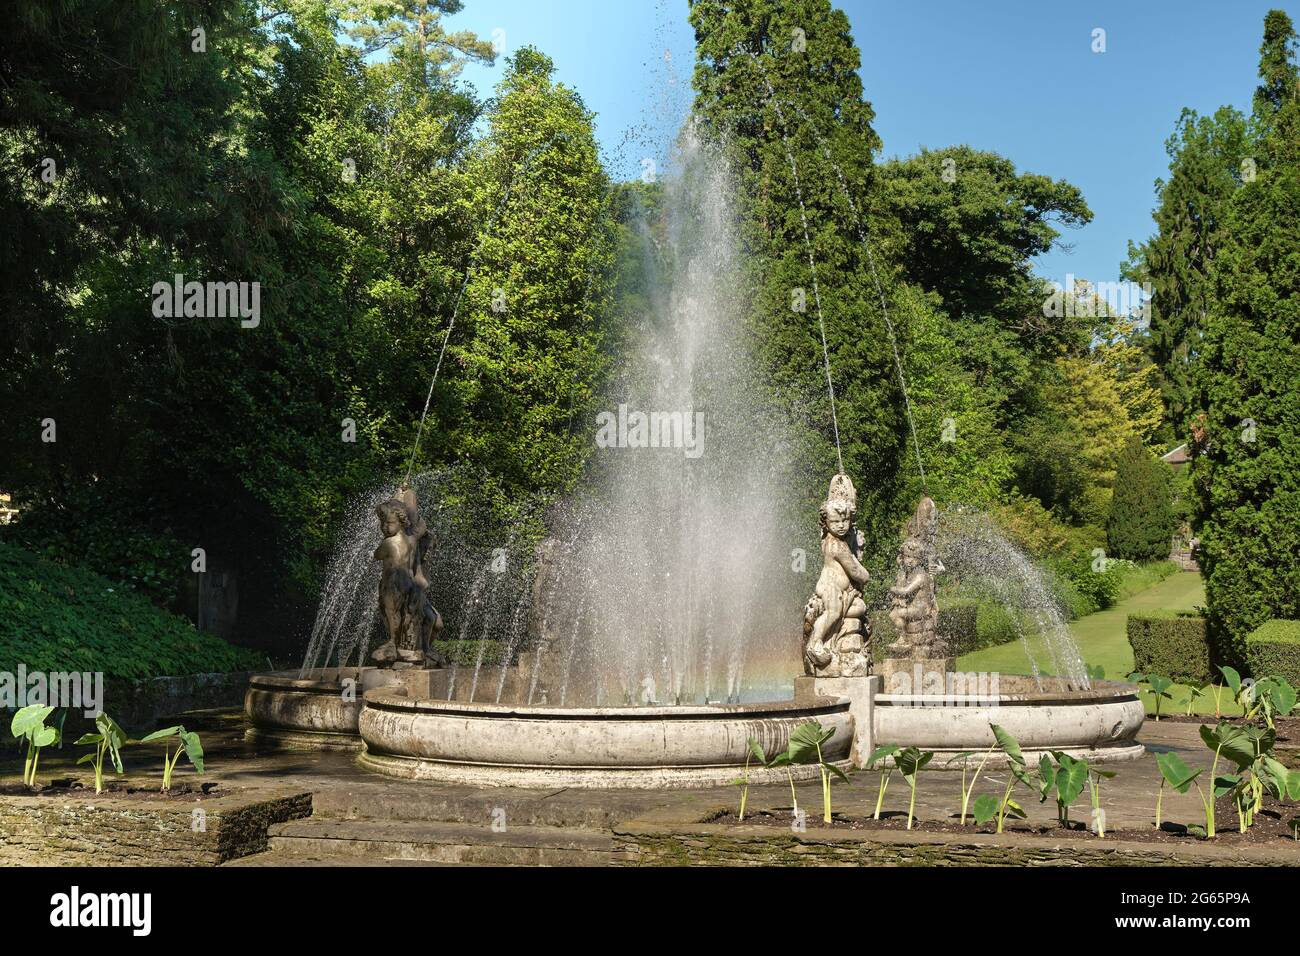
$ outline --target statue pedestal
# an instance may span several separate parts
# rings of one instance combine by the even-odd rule
[[[955,657],[940,658],[887,658],[879,662],[879,672],[883,681],[881,692],[887,694],[928,695],[945,695],[949,693],[948,675],[955,671]]]
[[[436,691],[439,687],[440,675],[444,672],[439,669],[425,668],[391,668],[371,666],[365,666],[359,669],[358,683],[361,695],[372,690],[381,690],[386,693],[395,693],[413,698],[430,698],[436,696]]]
[[[854,723],[854,733],[850,756],[853,766],[860,769],[866,767],[870,755],[875,746],[874,723],[874,703],[876,694],[880,691],[881,679],[877,676],[827,678],[823,677],[800,676],[794,679],[795,699],[797,704],[811,705],[817,697],[849,698],[850,706],[849,711]]]

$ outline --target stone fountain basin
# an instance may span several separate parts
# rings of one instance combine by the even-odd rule
[[[358,760],[363,767],[390,775],[488,786],[618,788],[677,788],[722,786],[734,780],[745,768],[749,738],[756,738],[769,756],[784,750],[795,727],[812,719],[835,732],[822,751],[827,760],[845,768],[854,730],[847,699],[820,697],[806,703],[789,701],[742,705],[591,708],[496,705],[413,698],[373,691],[367,695],[358,726],[366,748]],[[785,769],[767,770],[750,762],[749,778],[752,783],[785,782]],[[817,778],[820,770],[815,765],[793,767],[795,779]]]
[[[874,737],[876,744],[899,743],[937,752],[931,766],[940,769],[947,757],[966,751],[976,751],[976,763],[995,741],[989,724],[998,723],[1017,739],[1028,762],[1035,765],[1043,753],[1056,750],[1097,762],[1114,762],[1141,758],[1145,748],[1135,740],[1145,717],[1135,684],[1093,680],[1089,689],[1079,689],[1062,678],[1045,677],[1039,682],[1029,676],[999,675],[996,693],[969,695],[876,694],[874,702]],[[1006,762],[993,757],[989,765]]]
[[[289,749],[323,749],[358,750],[361,746],[357,727],[363,704],[359,694],[345,696],[338,668],[315,668],[302,677],[297,669],[255,675],[250,678],[245,697],[244,710],[248,724],[247,739]],[[356,673],[355,669],[346,669],[349,676]]]

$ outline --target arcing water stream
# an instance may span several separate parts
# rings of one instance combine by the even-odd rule
[[[506,670],[483,671],[499,658],[519,663],[528,703],[607,706],[772,699],[787,695],[799,664],[798,616],[819,567],[793,559],[800,549],[815,556],[816,517],[799,513],[800,489],[808,484],[788,421],[761,389],[741,303],[747,301],[735,235],[731,185],[720,160],[701,144],[688,123],[675,154],[677,175],[664,183],[665,226],[661,248],[646,251],[651,304],[635,331],[633,352],[610,396],[586,481],[548,515],[545,560],[516,532],[494,545],[484,543],[443,503],[447,474],[424,473],[412,479],[436,542],[425,562],[433,600],[448,622],[443,637],[459,639],[470,656],[452,667],[451,687],[468,682],[472,699],[501,701],[507,689]],[[962,590],[1010,608],[1035,677],[1040,675],[1027,638],[1042,635],[1052,672],[1086,687],[1087,675],[1045,577],[984,515],[952,506],[940,515],[938,556]],[[376,628],[373,504],[392,490],[377,489],[353,504],[332,562],[303,668],[362,663]],[[793,106],[830,161],[876,282],[922,483],[926,473],[895,332],[858,207],[826,143],[803,111]],[[833,375],[801,188],[799,201],[818,317],[837,453],[839,444]],[[794,181],[799,181],[784,110],[768,83]]]

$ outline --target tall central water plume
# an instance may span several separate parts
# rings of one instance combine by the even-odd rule
[[[794,476],[796,444],[766,394],[743,305],[748,299],[744,266],[737,248],[731,188],[720,161],[687,127],[675,150],[676,173],[663,184],[660,219],[641,224],[649,304],[634,332],[628,359],[599,416],[589,481],[555,524],[554,586],[540,611],[548,625],[549,652],[562,677],[549,702],[617,705],[751,699],[778,690],[797,671],[799,611],[807,581],[791,564],[792,549],[812,536],[794,523],[800,483]]]

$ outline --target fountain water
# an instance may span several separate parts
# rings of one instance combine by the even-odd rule
[[[1026,750],[1063,749],[1103,759],[1132,756],[1142,706],[1125,684],[1092,688],[1040,572],[980,514],[954,507],[943,513],[934,545],[942,564],[963,586],[1018,609],[1027,653],[1029,632],[1041,633],[1054,679],[1045,678],[1031,654],[1033,676],[985,694],[964,712],[921,694],[882,694],[874,711],[875,677],[842,676],[870,692],[828,697],[806,683],[790,702],[792,677],[801,668],[797,610],[804,600],[808,577],[792,572],[791,551],[814,542],[788,490],[800,486],[798,442],[758,384],[741,304],[746,301],[744,264],[736,251],[728,179],[688,124],[676,149],[677,176],[665,184],[663,232],[645,231],[651,305],[633,332],[633,355],[598,421],[597,445],[584,485],[541,520],[515,524],[548,528],[552,536],[541,544],[514,531],[493,547],[456,519],[464,508],[447,507],[447,475],[423,474],[412,480],[438,541],[425,564],[433,596],[448,621],[443,635],[474,651],[438,671],[410,672],[401,690],[386,676],[361,699],[336,703],[349,666],[361,665],[375,629],[372,502],[390,491],[377,491],[349,513],[302,671],[293,679],[254,681],[247,708],[255,727],[305,727],[365,740],[364,766],[386,773],[488,784],[594,786],[712,785],[730,780],[746,761],[751,737],[770,755],[783,750],[794,727],[813,718],[834,730],[824,754],[840,762],[875,736],[952,752],[985,748],[992,718],[1015,730]],[[924,467],[888,305],[876,278],[922,483]],[[809,258],[838,449],[834,387],[813,258]],[[841,171],[832,163],[873,272],[870,244]],[[791,134],[779,102],[771,95],[784,137]]]

